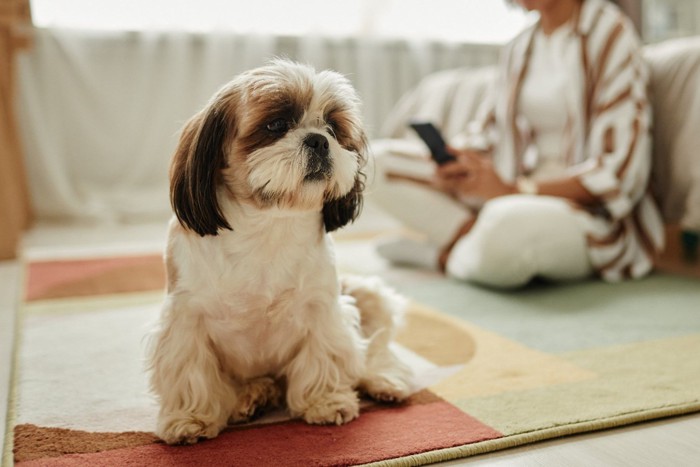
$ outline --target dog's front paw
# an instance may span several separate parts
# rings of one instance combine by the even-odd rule
[[[166,417],[160,420],[156,431],[156,435],[168,444],[173,445],[179,444],[184,445],[197,443],[201,439],[210,439],[216,437],[224,426],[218,424],[204,421],[191,414],[182,414],[179,416],[172,416]]]
[[[389,377],[379,376],[369,380],[364,381],[362,385],[362,389],[367,395],[376,400],[381,402],[392,403],[400,402],[406,399],[410,394],[411,390],[407,380],[400,377]]]
[[[278,385],[275,380],[269,377],[261,377],[248,382],[242,389],[237,396],[237,402],[232,410],[229,421],[235,423],[246,421],[253,417],[259,409],[266,407],[276,407],[280,405],[282,393]]]
[[[312,424],[333,424],[340,425],[351,421],[359,416],[359,402],[356,394],[353,390],[347,392],[327,394],[318,399],[304,412],[303,417],[306,422]]]

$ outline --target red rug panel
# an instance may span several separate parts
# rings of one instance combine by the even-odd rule
[[[110,465],[187,466],[216,465],[255,466],[315,466],[352,465],[406,456],[413,454],[483,441],[502,437],[501,433],[485,425],[448,403],[440,402],[365,412],[356,420],[343,426],[314,426],[299,422],[293,422],[229,431],[212,440],[192,446],[174,447],[158,444],[86,454],[72,455],[17,463],[21,467],[40,466],[103,466]]]

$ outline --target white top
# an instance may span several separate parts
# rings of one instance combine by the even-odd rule
[[[549,35],[545,35],[539,27],[534,35],[531,54],[527,72],[519,96],[519,112],[533,132],[535,153],[531,154],[528,163],[532,168],[531,177],[539,180],[561,176],[566,170],[564,140],[564,134],[568,113],[566,106],[566,88],[571,82],[571,70],[564,53],[567,36],[571,31],[571,27],[568,23],[559,27]]]
[[[597,274],[609,281],[642,277],[652,269],[654,257],[662,250],[664,242],[663,220],[648,189],[648,181],[652,163],[650,131],[652,114],[648,96],[649,64],[644,60],[639,39],[632,25],[620,10],[607,0],[585,0],[570,25],[572,32],[565,35],[563,42],[569,78],[565,87],[566,117],[562,144],[566,168],[560,176],[576,179],[595,199],[596,211],[575,209],[586,233],[589,256]],[[528,152],[536,152],[536,144],[530,144],[522,155],[520,142],[527,143],[527,125],[521,125],[519,120],[526,120],[519,110],[520,96],[515,103],[512,99],[514,89],[522,89],[530,63],[526,54],[540,25],[534,24],[503,47],[500,75],[480,112],[479,122],[469,126],[464,139],[468,142],[472,133],[481,137],[482,147],[491,148],[494,167],[505,180],[513,180],[527,168],[520,166],[528,160]],[[593,71],[609,78],[595,82],[595,95],[586,81]],[[561,95],[551,90],[551,76],[540,77],[547,83],[549,96]],[[562,37],[556,34],[547,41],[556,45]],[[586,106],[595,99],[595,111],[588,112]],[[542,67],[536,63],[533,67],[536,74]],[[537,47],[536,55],[547,56]],[[534,81],[541,90],[542,82]],[[604,50],[614,50],[606,55]]]

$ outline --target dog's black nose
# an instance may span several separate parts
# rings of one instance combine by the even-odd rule
[[[304,140],[304,144],[312,150],[315,155],[322,157],[326,157],[329,152],[329,143],[326,137],[320,134],[316,133],[312,133],[307,136]]]

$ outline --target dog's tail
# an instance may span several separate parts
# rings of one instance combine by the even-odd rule
[[[410,370],[397,356],[390,345],[403,322],[408,300],[389,287],[378,277],[345,276],[340,278],[341,294],[353,297],[360,314],[360,327],[362,335],[368,342],[366,365],[366,373],[360,384],[360,389],[376,399],[387,401],[398,401],[408,396],[410,392]]]
[[[352,296],[360,313],[362,335],[374,343],[387,345],[389,341],[395,337],[396,332],[403,323],[404,317],[408,302],[406,298],[397,293],[383,282],[379,277],[374,276],[366,277],[349,275],[340,277],[341,294]]]

